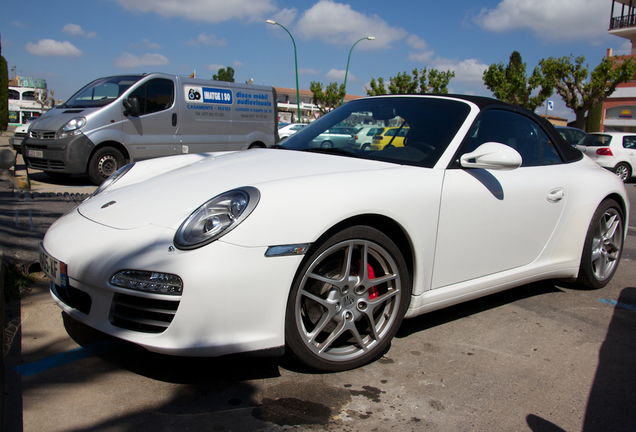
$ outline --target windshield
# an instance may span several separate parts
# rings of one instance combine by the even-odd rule
[[[110,103],[116,99],[132,85],[144,77],[139,75],[137,76],[120,76],[101,78],[90,83],[81,89],[70,98],[66,103],[62,105],[65,108],[80,108],[101,107]]]
[[[470,111],[469,105],[461,101],[427,97],[378,97],[349,102],[309,125],[280,143],[280,147],[293,150],[322,152],[418,166],[433,167],[464,122]],[[355,139],[355,132],[365,126],[379,128],[370,145],[364,145]],[[378,135],[383,128],[392,131],[392,137]]]

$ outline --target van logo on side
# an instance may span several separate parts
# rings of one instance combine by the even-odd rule
[[[194,89],[190,89],[188,94],[188,98],[191,100],[200,100],[201,96],[201,94],[197,91]]]

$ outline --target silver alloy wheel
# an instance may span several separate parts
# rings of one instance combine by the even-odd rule
[[[295,301],[295,321],[300,338],[311,352],[323,360],[334,362],[343,362],[357,359],[379,345],[387,338],[391,338],[395,323],[401,319],[401,299],[402,293],[401,280],[397,264],[389,253],[380,245],[369,240],[353,239],[335,244],[324,251],[314,260],[303,275]]]
[[[333,143],[330,141],[326,140],[321,143],[321,148],[325,149],[329,149],[333,148]]]
[[[630,171],[628,166],[623,163],[621,163],[615,167],[615,174],[624,182],[625,182],[629,179],[630,175]]]
[[[621,222],[622,218],[615,208],[609,208],[603,214],[599,220],[593,236],[591,252],[591,260],[592,272],[597,280],[603,281],[608,277],[612,276],[619,259],[622,247],[623,235],[623,227]]]

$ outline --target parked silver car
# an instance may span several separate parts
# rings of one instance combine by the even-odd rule
[[[355,145],[355,140],[354,135],[357,129],[348,127],[334,127],[327,130],[323,133],[317,136],[316,138],[309,142],[309,147],[328,149],[333,148],[349,148]]]

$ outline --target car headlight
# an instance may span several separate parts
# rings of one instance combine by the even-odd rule
[[[66,138],[70,136],[78,135],[82,133],[80,130],[86,123],[86,118],[82,117],[78,117],[70,120],[56,133],[56,139]]]
[[[131,170],[136,163],[131,163],[126,165],[125,165],[112,174],[91,194],[89,198],[93,197],[99,194],[114,184],[118,180],[123,177],[126,173]]]
[[[215,240],[228,233],[242,222],[255,208],[260,198],[260,192],[255,187],[245,187],[226,192],[213,198],[202,205],[187,218],[178,229],[174,239],[175,246],[180,249],[187,250],[198,248]]]

